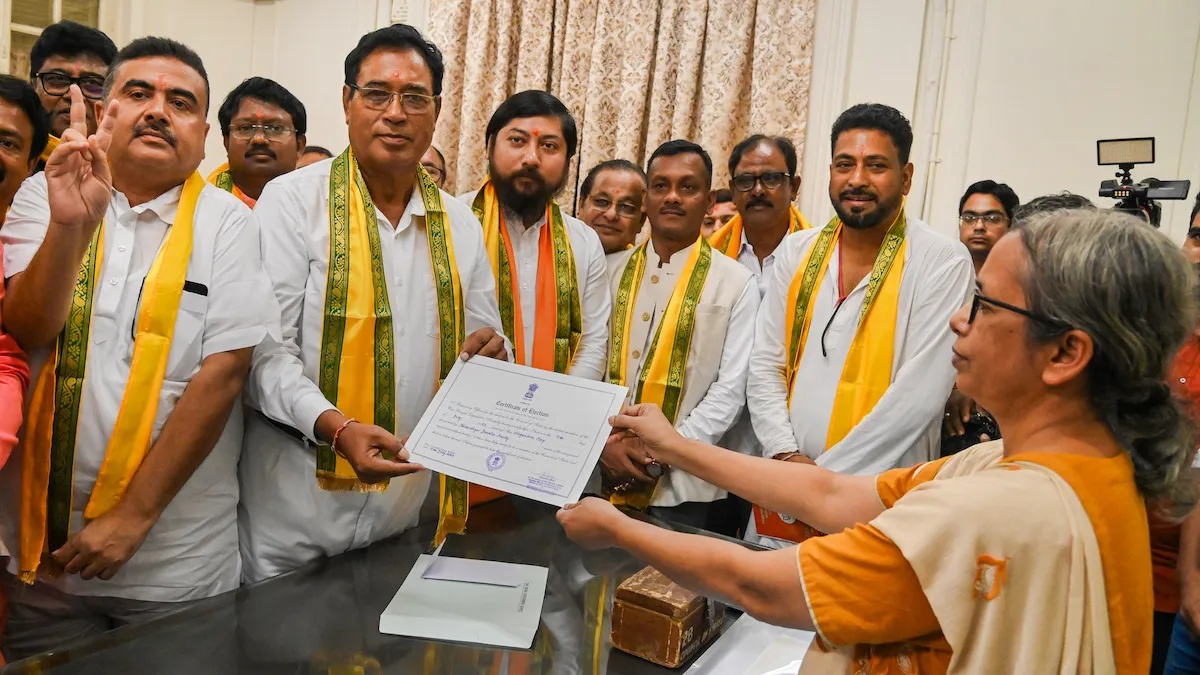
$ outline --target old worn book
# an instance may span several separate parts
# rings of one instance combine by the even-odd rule
[[[680,666],[718,634],[724,617],[724,605],[696,594],[676,584],[653,568],[646,567],[618,586],[615,595],[611,624],[612,645],[616,648],[657,664],[672,668]]]

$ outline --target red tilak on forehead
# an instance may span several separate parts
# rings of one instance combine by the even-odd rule
[[[539,136],[540,134],[540,132],[539,131],[535,129],[536,130],[532,130],[532,134],[535,138]]]
[[[255,114],[256,119],[260,122],[261,122],[264,116],[262,112],[263,111],[257,111]]]

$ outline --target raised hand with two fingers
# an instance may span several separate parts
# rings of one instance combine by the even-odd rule
[[[71,87],[72,102],[70,127],[63,133],[61,142],[48,159],[44,170],[47,187],[51,222],[63,227],[85,229],[90,234],[101,222],[111,199],[113,181],[107,158],[108,151],[116,118],[115,114],[119,105],[115,100],[111,102],[95,134],[89,136],[87,132],[86,101],[75,83]]]

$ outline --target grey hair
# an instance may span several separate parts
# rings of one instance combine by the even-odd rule
[[[1166,380],[1168,369],[1179,347],[1196,326],[1196,274],[1180,250],[1164,235],[1132,215],[1105,210],[1071,209],[1036,214],[1019,223],[1017,231],[1030,257],[1025,280],[1026,300],[1031,311],[1051,321],[1028,321],[1031,340],[1038,342],[1050,341],[1075,328],[1087,333],[1094,343],[1094,353],[1085,370],[1090,405],[1132,459],[1136,483],[1145,498],[1180,497],[1191,493],[1180,480],[1195,448],[1196,428],[1185,404],[1174,396]]]
[[[1058,210],[1069,209],[1096,209],[1095,205],[1085,197],[1066,191],[1039,196],[1019,206],[1013,211],[1012,219],[1014,223],[1034,216],[1040,213],[1045,213]]]

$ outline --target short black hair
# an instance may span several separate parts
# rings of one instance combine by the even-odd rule
[[[635,173],[642,181],[644,186],[647,182],[647,177],[645,173],[639,166],[625,159],[612,159],[600,163],[591,168],[582,182],[579,191],[579,200],[585,199],[591,194],[596,177],[605,170],[627,171]]]
[[[728,162],[728,169],[730,176],[734,176],[736,168],[746,152],[765,142],[773,144],[777,147],[784,157],[788,173],[794,177],[797,172],[798,164],[797,153],[794,145],[786,138],[779,136],[772,137],[761,134],[754,134],[739,142],[732,150]]]
[[[973,194],[985,194],[993,196],[1001,205],[1011,224],[1015,211],[1021,202],[1013,189],[1006,184],[997,182],[989,179],[976,182],[968,187],[961,198],[958,208],[960,215],[967,201]]]
[[[46,59],[53,56],[72,57],[83,55],[92,55],[110,67],[117,54],[117,48],[111,39],[101,31],[70,20],[64,20],[47,27],[43,30],[30,50],[30,76],[31,80],[39,73]]]
[[[685,154],[695,154],[700,156],[707,171],[708,186],[711,186],[713,165],[711,158],[701,145],[682,139],[674,139],[661,144],[651,155],[647,162],[646,173],[650,173],[655,160],[661,157],[667,157]]]
[[[573,157],[576,151],[577,139],[578,135],[576,121],[563,102],[549,92],[541,90],[526,90],[511,96],[498,107],[488,122],[485,133],[485,142],[491,144],[501,130],[513,120],[543,116],[559,118],[563,131],[564,139],[567,145],[567,159]]]
[[[1018,222],[1036,214],[1066,209],[1096,209],[1095,205],[1088,198],[1066,191],[1048,194],[1033,199],[1026,203],[1022,204],[1014,210],[1013,222]]]
[[[446,161],[444,156],[442,152],[435,146],[431,145],[430,148],[438,157],[444,171],[446,167]]]
[[[371,54],[380,49],[411,49],[419,53],[431,73],[434,96],[441,96],[445,68],[442,52],[433,42],[428,40],[413,26],[398,23],[374,31],[363,36],[355,47],[347,56],[344,63],[345,85],[356,85],[362,64]]]
[[[725,203],[733,201],[733,193],[728,189],[722,188],[715,191],[715,203]]]
[[[312,153],[319,154],[327,158],[333,157],[333,153],[323,146],[313,145],[307,145],[302,154],[308,154]]]
[[[244,99],[251,98],[277,106],[287,112],[291,118],[297,136],[304,135],[307,129],[307,118],[305,106],[288,90],[273,80],[261,77],[252,77],[245,80],[228,94],[218,111],[218,119],[222,135],[228,138],[232,120]]]
[[[1188,227],[1190,228],[1192,224],[1196,219],[1197,215],[1200,214],[1200,193],[1198,193],[1195,203],[1193,206],[1188,222]]]
[[[194,50],[179,42],[169,38],[154,36],[146,36],[134,40],[119,51],[110,65],[110,69],[104,85],[104,95],[106,100],[109,96],[119,67],[127,61],[158,57],[172,58],[195,70],[203,79],[205,87],[205,116],[208,112],[211,100],[211,90],[207,73],[201,58]]]
[[[834,123],[831,136],[831,149],[836,149],[838,137],[844,132],[855,129],[866,129],[882,131],[890,137],[897,149],[899,159],[902,164],[908,164],[913,138],[913,134],[910,122],[897,109],[883,104],[873,103],[864,103],[855,105],[843,112]]]
[[[0,99],[15,105],[22,110],[28,118],[32,127],[32,136],[30,142],[28,159],[32,160],[41,155],[47,145],[49,133],[49,120],[37,93],[29,82],[10,75],[0,75]]]

